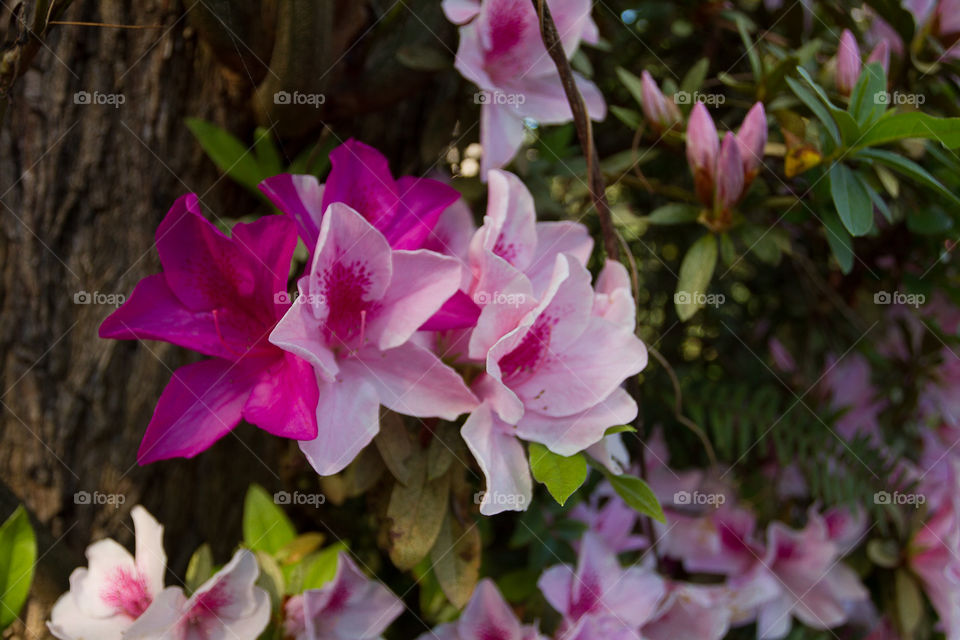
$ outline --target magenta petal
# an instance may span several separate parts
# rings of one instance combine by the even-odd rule
[[[260,362],[249,359],[234,363],[220,359],[210,359],[184,366],[177,370],[161,395],[138,452],[138,462],[142,465],[159,460],[177,457],[192,457],[202,452],[234,428],[241,418],[241,412],[256,381]]]
[[[312,175],[281,174],[264,180],[257,186],[279,210],[291,216],[296,223],[299,235],[308,248],[312,249],[316,244],[319,233],[320,222],[323,214],[323,198],[324,186]]]
[[[264,372],[263,376],[253,389],[243,411],[243,417],[249,422],[277,436],[302,440],[311,440],[317,436],[316,412],[319,394],[314,370],[308,362],[288,353],[283,353]]]
[[[477,585],[471,599],[457,623],[460,639],[465,640],[520,640],[522,632],[520,622],[491,579],[485,578]]]
[[[206,310],[235,307],[237,296],[246,297],[252,295],[256,287],[255,269],[260,265],[252,264],[248,257],[201,214],[195,194],[188,194],[177,199],[157,229],[156,244],[169,286],[186,307],[196,310]]]
[[[451,187],[437,180],[406,176],[398,179],[396,184],[399,197],[395,213],[389,224],[380,228],[393,248],[399,250],[411,250],[421,248],[426,241],[444,211],[461,197],[459,192]]]
[[[258,315],[263,312],[266,325],[260,329],[261,336],[273,321],[282,316],[289,304],[275,296],[278,292],[286,293],[292,258],[297,244],[297,234],[295,224],[289,217],[271,215],[249,223],[239,223],[234,226],[232,232],[232,241],[248,254],[247,259],[253,264],[257,276],[253,298],[247,306],[252,309],[251,313]]]
[[[429,319],[419,329],[425,331],[441,331],[466,328],[475,326],[480,314],[480,307],[476,305],[464,291],[458,291]]]
[[[190,311],[173,294],[166,282],[166,277],[162,273],[146,277],[139,282],[130,297],[123,305],[104,320],[99,329],[99,337],[110,339],[141,339],[165,341],[212,356],[233,359],[235,355],[227,349],[218,335],[212,313],[204,311]]]
[[[357,211],[376,227],[381,228],[389,223],[394,214],[399,197],[395,182],[390,172],[386,158],[374,148],[355,140],[351,139],[329,153],[332,167],[326,182],[323,195],[323,212],[334,202],[343,202]]]

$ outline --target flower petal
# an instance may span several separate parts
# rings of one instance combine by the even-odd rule
[[[326,212],[332,203],[342,203],[357,211],[375,227],[382,229],[390,224],[395,213],[399,197],[396,184],[390,171],[387,160],[379,151],[357,140],[350,139],[329,153],[331,168],[323,193],[323,211]]]
[[[464,440],[480,466],[486,481],[486,489],[479,508],[483,515],[494,515],[506,510],[525,511],[532,497],[532,482],[524,449],[520,443],[509,431],[509,426],[497,418],[489,404],[483,403],[469,416],[461,430]]]
[[[618,387],[605,399],[599,403],[580,413],[562,417],[554,417],[541,414],[528,408],[517,425],[516,434],[522,439],[541,443],[557,454],[564,456],[570,456],[600,442],[608,428],[629,423],[636,417],[638,409],[635,400],[624,390]]]
[[[316,377],[310,363],[290,353],[283,353],[269,365],[253,388],[243,410],[243,417],[249,422],[268,432],[281,437],[303,440],[313,439],[317,433],[316,412],[318,397]]]
[[[291,216],[296,223],[299,235],[310,251],[316,246],[323,210],[323,187],[314,175],[281,174],[266,179],[257,186],[279,210]]]

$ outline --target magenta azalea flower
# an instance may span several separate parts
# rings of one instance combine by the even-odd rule
[[[380,404],[400,413],[422,417],[433,416],[451,420],[477,406],[476,399],[455,371],[441,362],[436,355],[409,339],[460,286],[460,267],[457,260],[424,250],[406,251],[392,249],[383,234],[359,213],[343,203],[333,203],[323,216],[310,270],[299,282],[300,297],[278,324],[269,339],[274,344],[308,360],[315,368],[320,398],[316,407],[318,430],[315,439],[303,438],[300,446],[317,472],[325,476],[342,470],[378,433]]]
[[[480,88],[476,101],[481,103],[481,144],[483,148],[481,175],[508,164],[523,143],[524,117],[546,124],[570,122],[572,114],[557,71],[542,42],[537,15],[533,4],[526,0],[484,0],[480,2],[465,0],[447,0],[443,5],[449,19],[460,26],[460,43],[456,58],[456,69]],[[591,1],[587,0],[550,0],[549,6],[568,57],[573,55],[581,41],[595,43],[598,39],[597,27],[590,16]],[[592,119],[602,120],[606,114],[606,106],[598,87],[577,74],[577,83]]]
[[[141,464],[174,457],[192,457],[205,450],[244,419],[273,434],[303,440],[317,435],[315,414],[318,392],[308,364],[268,343],[268,335],[290,305],[286,298],[287,280],[297,237],[293,223],[285,217],[270,217],[234,226],[231,238],[224,235],[202,216],[196,196],[190,193],[176,201],[156,231],[156,244],[164,272],[142,279],[127,302],[104,321],[99,332],[102,338],[163,340],[213,357],[178,369],[160,397],[137,456]]]
[[[403,611],[403,603],[389,589],[366,576],[346,554],[341,552],[338,558],[337,572],[333,580],[319,589],[311,589],[290,598],[285,605],[286,618],[285,633],[296,640],[376,640]]]
[[[331,169],[326,182],[321,185],[315,176],[283,174],[263,180],[259,188],[282,211],[296,220],[300,236],[311,251],[316,245],[323,215],[333,202],[344,203],[359,213],[384,235],[392,248],[408,250],[422,248],[444,210],[459,199],[459,192],[438,180],[405,176],[394,180],[385,157],[377,149],[351,139],[330,152]]]
[[[88,547],[86,553],[88,567],[75,569],[70,577],[70,591],[59,598],[52,611],[48,627],[52,635],[61,640],[82,640],[87,637],[102,640],[120,640],[124,634],[147,609],[163,589],[166,557],[162,544],[163,528],[142,506],[135,506],[131,513],[134,522],[136,541],[136,556],[132,556],[126,549],[111,539],[101,540]]]
[[[489,579],[483,579],[476,587],[470,600],[457,622],[440,625],[430,632],[420,636],[418,640],[544,640],[543,636],[532,626],[522,625],[501,595],[494,583]]]
[[[270,599],[266,591],[254,585],[260,573],[255,556],[249,550],[238,550],[229,563],[202,585],[188,598],[180,587],[170,587],[162,591],[149,608],[124,634],[124,640],[195,640],[199,638],[221,638],[233,640],[256,640],[269,623],[271,609]]]

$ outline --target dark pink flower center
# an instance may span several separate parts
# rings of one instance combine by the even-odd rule
[[[194,638],[211,638],[211,633],[218,623],[221,610],[232,602],[229,592],[221,581],[207,591],[197,595],[195,602],[182,620],[181,624],[184,628],[184,636]]]
[[[152,601],[145,579],[137,569],[131,570],[121,567],[117,567],[107,580],[107,585],[101,593],[102,600],[114,608],[115,612],[136,619],[148,608]]]
[[[338,261],[321,275],[320,286],[325,303],[329,311],[323,327],[324,335],[327,341],[333,348],[342,347],[351,348],[363,342],[366,325],[379,306],[375,301],[364,300],[371,285],[371,277],[365,264],[358,260],[348,265]]]
[[[499,360],[502,377],[503,381],[516,381],[520,376],[527,375],[536,370],[548,355],[552,328],[556,324],[556,320],[540,315],[518,346]]]
[[[579,588],[575,588],[571,598],[569,609],[569,615],[572,620],[579,620],[582,616],[595,611],[599,608],[601,596],[603,591],[599,578],[594,572],[586,571],[577,580]]]
[[[493,253],[510,263],[513,264],[517,256],[518,250],[515,244],[506,240],[504,234],[500,233],[493,249]]]

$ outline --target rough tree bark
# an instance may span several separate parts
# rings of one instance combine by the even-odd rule
[[[73,2],[62,20],[130,25],[159,25],[151,30],[62,25],[51,26],[36,57],[15,83],[0,136],[0,478],[15,498],[25,503],[45,531],[41,548],[57,547],[41,564],[42,588],[26,612],[29,637],[47,637],[41,624],[58,589],[65,590],[67,572],[82,561],[82,549],[105,531],[129,543],[129,508],[141,502],[165,524],[171,565],[182,571],[190,552],[203,540],[211,541],[222,558],[239,538],[242,497],[251,480],[274,488],[304,477],[305,468],[294,447],[244,424],[198,458],[137,467],[134,455],[156,401],[172,370],[189,360],[188,354],[163,344],[102,341],[96,331],[111,305],[74,303],[77,293],[128,294],[139,279],[160,269],[152,244],[155,228],[175,198],[188,190],[199,193],[210,215],[227,218],[250,213],[259,202],[218,173],[182,123],[188,115],[212,121],[249,140],[257,118],[252,102],[257,84],[270,77],[262,52],[271,50],[273,35],[261,33],[276,15],[240,14],[244,20],[264,20],[248,29],[249,46],[231,29],[202,41],[230,2],[198,2],[205,15],[186,16],[190,4],[167,0]],[[390,29],[378,31],[376,3],[316,2],[349,26],[330,54],[337,72],[328,75],[324,86],[342,98],[328,101],[323,118],[338,118],[338,135],[352,134],[387,150],[397,168],[410,173],[430,168],[453,140],[457,109],[448,102],[459,86],[449,81],[422,92],[431,75],[414,71],[397,74],[394,49],[415,27],[418,39],[443,50],[434,32],[444,33],[437,2],[421,13],[414,2],[389,14]],[[74,503],[75,491],[122,493],[126,502],[119,508]],[[77,91],[123,95],[123,104],[76,104]],[[316,138],[316,125],[309,135],[286,141],[290,148]],[[9,24],[9,10],[0,8],[0,26]],[[5,518],[13,500],[9,495],[0,504]],[[371,41],[368,31],[381,39],[379,50]],[[429,12],[434,29],[420,19]],[[6,40],[16,35],[11,21]],[[28,15],[36,5],[25,2]]]

